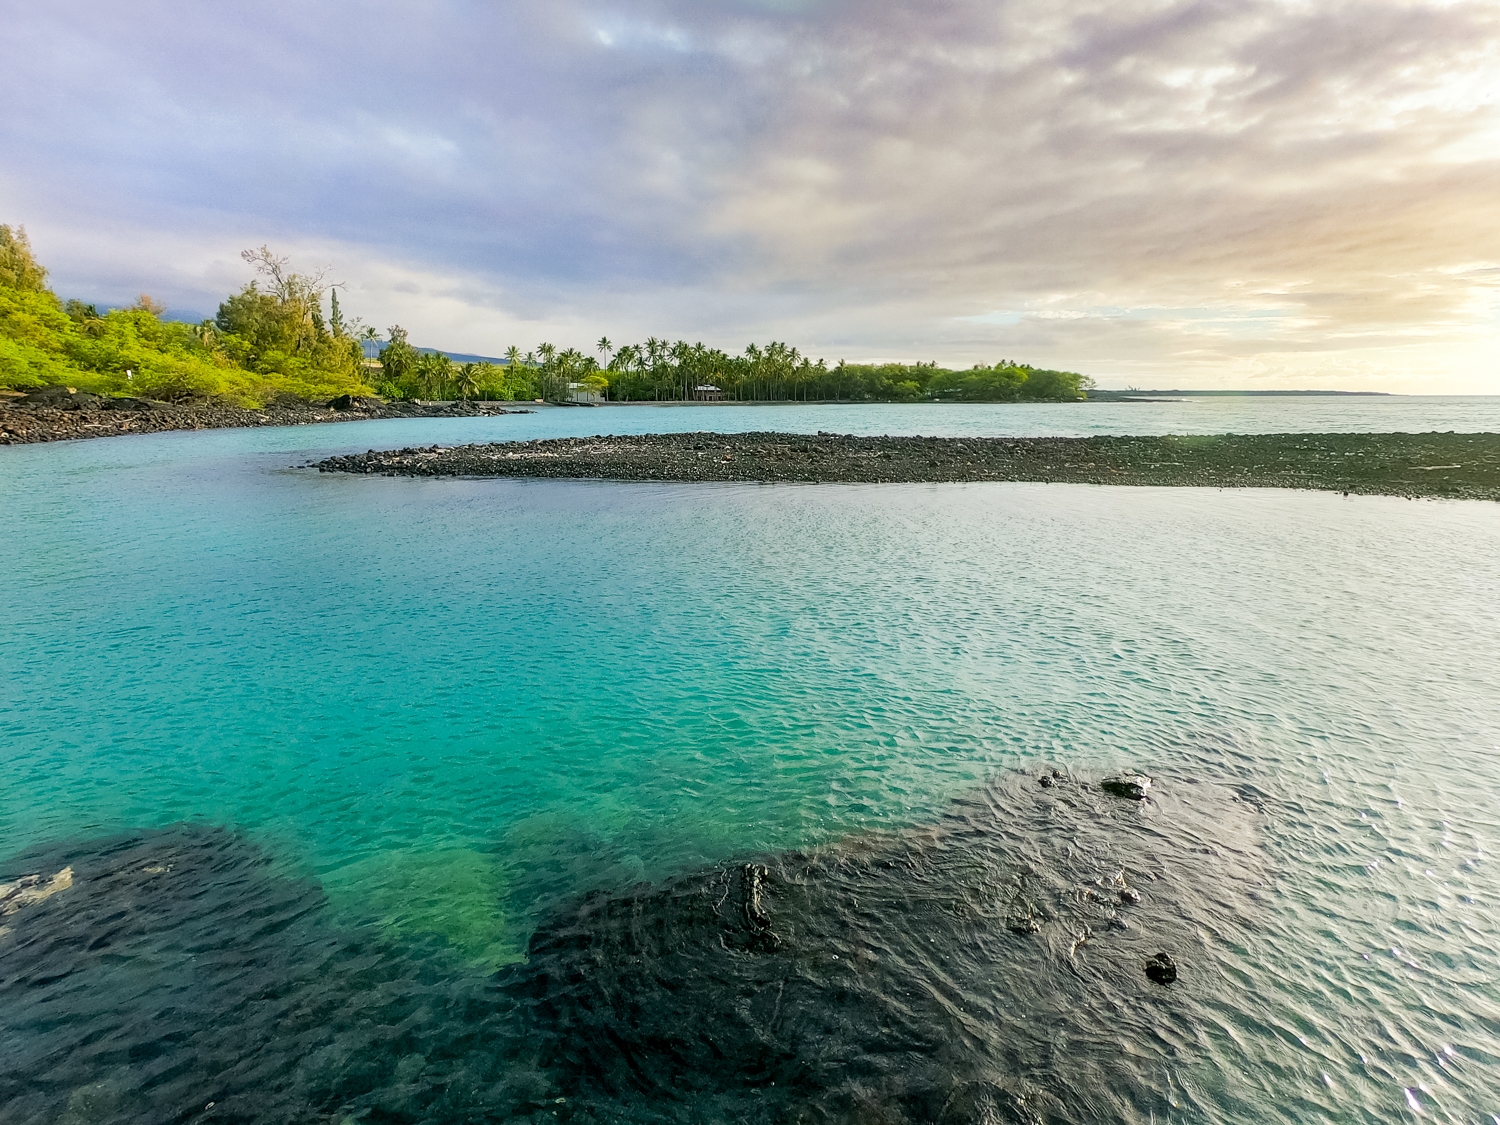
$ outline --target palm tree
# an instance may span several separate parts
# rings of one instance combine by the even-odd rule
[[[466,362],[458,368],[457,390],[460,398],[466,399],[477,395],[479,389],[478,374],[480,364],[473,362]]]
[[[438,400],[447,396],[453,373],[452,361],[444,354],[440,352],[422,353],[417,362],[419,381],[423,392],[429,399]]]
[[[689,362],[693,356],[692,347],[684,340],[679,340],[669,348],[669,354],[677,369],[677,379],[674,379],[674,394],[676,386],[680,383],[683,401],[691,398],[689,387],[690,375],[692,369]]]
[[[506,390],[506,396],[513,399],[518,394],[525,393],[523,389],[524,385],[520,380],[520,369],[523,365],[523,360],[518,347],[511,345],[506,348],[504,355],[507,364],[504,379]]]
[[[596,346],[597,350],[604,357],[606,365],[608,363],[610,354],[612,351],[612,343],[607,337],[601,336]]]

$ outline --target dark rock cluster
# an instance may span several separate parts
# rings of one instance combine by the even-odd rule
[[[1148,959],[1145,968],[1145,973],[1148,978],[1157,984],[1166,985],[1174,983],[1178,978],[1178,970],[1175,962],[1169,954],[1160,952]]]
[[[215,399],[173,404],[128,397],[94,395],[61,386],[47,386],[22,396],[0,395],[0,445],[30,443],[173,430],[295,425],[314,423],[402,417],[456,417],[530,412],[501,404],[478,402],[424,403],[390,402],[370,397],[342,395],[325,404],[311,402],[285,394],[257,409],[248,409]]]
[[[1153,783],[1152,779],[1144,774],[1126,773],[1105,778],[1099,783],[1102,790],[1110,795],[1124,799],[1139,801],[1146,800]]]
[[[1500,499],[1500,434],[1301,434],[1195,437],[979,438],[864,437],[823,433],[807,436],[765,432],[740,434],[695,433],[559,439],[453,447],[410,448],[329,458],[316,464],[321,471],[398,476],[528,477],[652,481],[826,482],[943,482],[1020,481],[1179,486],[1303,488],[1392,495]]]

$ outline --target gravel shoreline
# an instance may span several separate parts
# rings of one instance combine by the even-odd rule
[[[1017,481],[1166,486],[1295,488],[1400,496],[1500,500],[1500,434],[1297,434],[1140,437],[994,438],[861,437],[823,433],[807,436],[765,432],[727,435],[707,433],[580,438],[446,447],[434,446],[333,457],[309,464],[320,471],[392,476],[523,477],[630,481],[863,483]]]
[[[108,398],[82,393],[29,396],[25,399],[0,398],[0,446],[166,431],[296,425],[392,418],[433,417],[461,417],[532,412],[509,404],[478,402],[433,403],[387,402],[371,398],[337,398],[333,404],[317,404],[288,399],[255,411],[213,401],[178,405],[127,398]]]

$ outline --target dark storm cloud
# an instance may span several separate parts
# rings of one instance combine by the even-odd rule
[[[997,350],[1118,375],[1154,369],[1195,378],[1377,378],[1425,369],[1493,378],[1500,195],[1500,17],[1490,3],[1048,2],[670,2],[483,4],[32,6],[9,17],[0,197],[7,221],[24,221],[72,288],[167,288],[174,300],[207,308],[234,279],[232,244],[266,239],[338,263],[374,316],[404,316],[423,337],[473,349],[501,347],[508,332],[678,333],[731,345],[768,334],[847,354],[978,359]]]

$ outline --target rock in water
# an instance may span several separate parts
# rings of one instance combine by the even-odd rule
[[[943,1106],[937,1125],[1042,1125],[1042,1119],[1031,1112],[1024,1096],[1019,1096],[995,1084],[986,1082],[975,1082],[960,1086]]]
[[[62,869],[45,881],[40,874],[27,875],[9,883],[0,884],[0,917],[12,914],[25,907],[45,901],[53,895],[72,886],[73,880],[73,869],[69,866]]]
[[[1089,786],[1040,786],[1034,777],[1010,776],[966,798],[930,828],[858,837],[814,851],[778,853],[561,905],[536,929],[525,964],[507,970],[504,986],[538,1049],[540,1063],[569,1101],[611,1120],[667,1120],[663,1106],[682,1105],[682,1120],[789,1121],[1144,1121],[1163,1042],[1192,1042],[1189,989],[1170,1012],[1131,1002],[1149,987],[1138,969],[1161,945],[1196,943],[1200,928],[1220,931],[1246,924],[1261,871],[1252,809],[1212,786],[1183,784],[1165,792],[1149,822]],[[1125,928],[1118,918],[1126,876],[1151,887]]]
[[[0,863],[0,881],[13,905],[0,946],[0,1121],[22,1123],[92,1121],[131,1125],[199,1119],[207,1102],[216,1103],[218,1119],[241,1122],[322,1121],[345,1107],[386,1119],[413,1120],[415,1081],[398,1081],[398,1063],[411,1046],[381,1030],[410,1020],[428,1002],[473,1004],[476,982],[451,975],[440,989],[409,956],[328,924],[321,889],[312,881],[283,878],[260,848],[228,831],[185,826],[98,840],[62,842]],[[484,1015],[462,1029],[495,1039],[502,1017],[492,994]],[[446,1107],[428,1096],[429,1121],[473,1119],[476,1106]],[[498,1082],[504,1058],[496,1056],[487,1079]],[[38,871],[57,871],[50,880],[27,878]]]
[[[1252,924],[1262,873],[1255,808],[1210,784],[1164,784],[1149,817],[1085,784],[1044,787],[1016,773],[965,796],[929,826],[861,835],[823,848],[749,857],[648,883],[553,899],[529,943],[529,960],[494,973],[474,971],[445,938],[335,923],[315,882],[286,877],[259,848],[237,834],[193,826],[53,845],[0,863],[0,886],[18,902],[0,946],[0,1120],[30,1123],[93,1117],[122,1125],[206,1119],[246,1122],[360,1120],[450,1125],[476,1120],[677,1125],[707,1121],[860,1125],[1143,1122],[1163,1115],[1161,1068],[1191,1066],[1201,1024],[1216,1018],[1209,973],[1195,973],[1162,1004],[1138,1002],[1157,986],[1140,972],[1157,950],[1202,948],[1202,932],[1229,933]],[[1114,929],[1125,885],[1149,887],[1126,929]],[[1036,932],[1013,934],[1007,923],[1025,917]],[[73,885],[38,898],[70,869]]]
[[[1100,788],[1112,796],[1138,801],[1145,800],[1153,783],[1151,778],[1143,774],[1120,774],[1100,781]]]
[[[1156,954],[1146,962],[1145,973],[1148,978],[1158,984],[1165,985],[1173,983],[1178,979],[1178,970],[1175,962],[1167,953],[1161,952]]]

